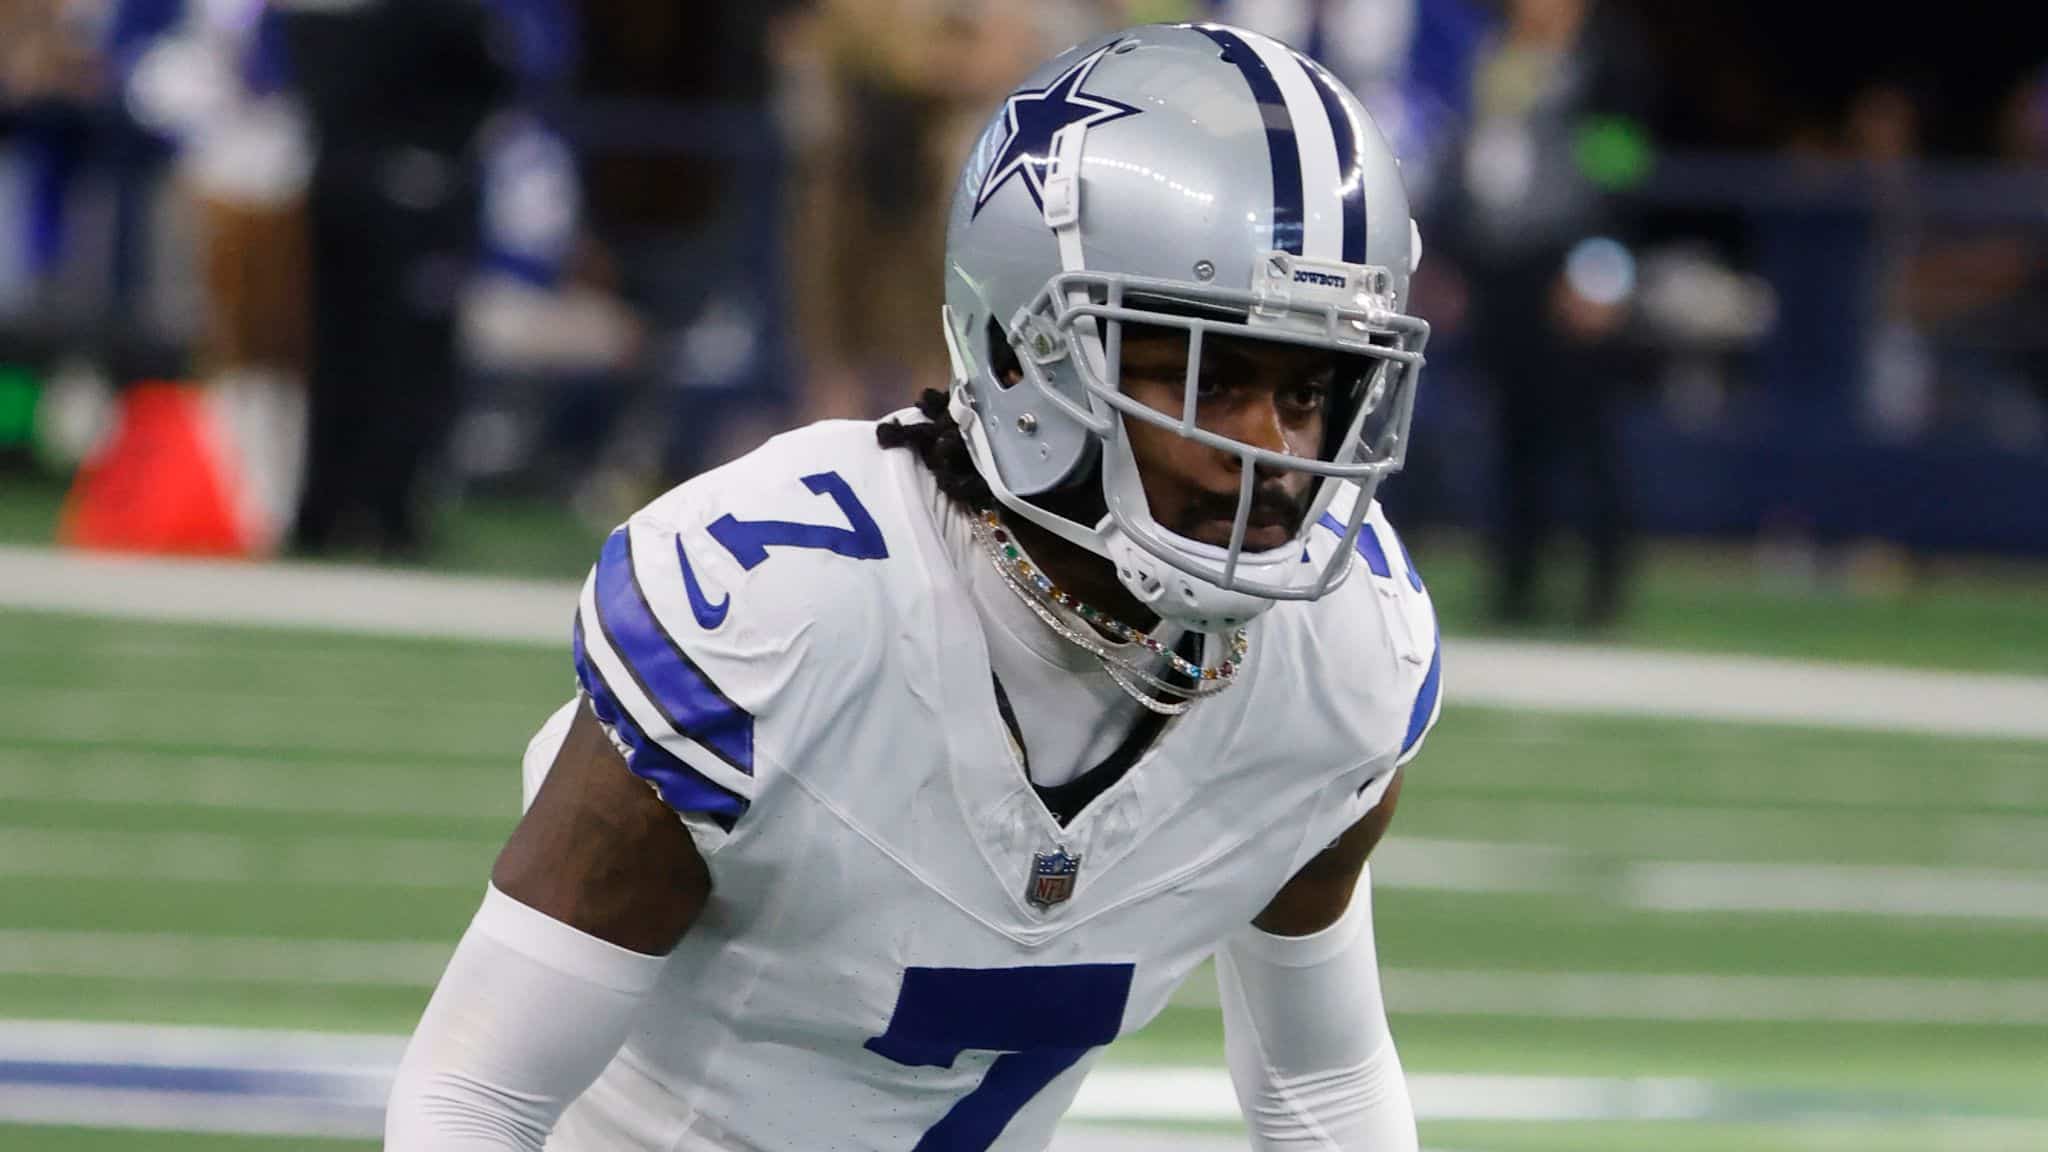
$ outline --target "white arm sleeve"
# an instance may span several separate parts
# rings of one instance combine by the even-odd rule
[[[385,1148],[391,1152],[539,1152],[564,1108],[593,1082],[625,1041],[641,1000],[656,984],[666,959],[632,952],[586,934],[515,901],[492,886],[456,950],[401,1061],[386,1114]]]
[[[1256,1149],[1267,1152],[1416,1152],[1418,1141],[1412,1104],[1382,1002],[1371,916],[1370,869],[1360,874],[1350,905],[1335,924],[1306,937],[1277,937],[1250,927],[1226,943],[1216,960],[1232,1079]]]

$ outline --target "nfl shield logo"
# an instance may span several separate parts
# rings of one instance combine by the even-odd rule
[[[1065,901],[1071,896],[1082,859],[1081,855],[1069,855],[1063,848],[1053,852],[1034,854],[1031,873],[1026,894],[1028,903],[1040,908],[1049,908]]]

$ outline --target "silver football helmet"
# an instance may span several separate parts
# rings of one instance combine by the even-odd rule
[[[944,325],[954,380],[951,406],[979,471],[1007,510],[1113,561],[1123,585],[1165,619],[1202,632],[1232,629],[1278,600],[1320,598],[1343,580],[1375,486],[1401,466],[1428,325],[1404,311],[1420,245],[1395,157],[1358,99],[1319,65],[1271,38],[1218,24],[1140,26],[1075,48],[1048,63],[1009,96],[980,138],[959,179],[948,228]],[[1362,366],[1325,405],[1325,447],[1315,458],[1258,447],[1203,427],[1197,401],[1204,341],[1251,338],[1331,350]],[[1172,533],[1152,517],[1125,428],[1137,419],[1237,457],[1242,478],[1228,547]],[[1126,394],[1120,384],[1120,347],[1126,322],[1184,331],[1188,364],[1180,411],[1163,412]],[[1287,545],[1254,552],[1244,548],[1257,475],[1288,471],[1313,475],[1310,507]],[[1099,482],[1102,516],[1090,524],[1050,512],[1034,498]],[[1342,536],[1327,563],[1308,563],[1307,536],[1324,520]],[[1343,523],[1326,514],[1338,485],[1348,480],[1361,492]]]

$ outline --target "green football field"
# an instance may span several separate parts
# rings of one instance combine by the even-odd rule
[[[1459,705],[1453,693],[1375,867],[1381,957],[1404,1062],[1416,1085],[1426,1147],[1481,1152],[1648,1149],[2048,1149],[2048,745],[1671,720],[1526,715]],[[0,610],[0,1020],[100,1021],[400,1034],[411,1027],[517,810],[517,759],[532,728],[571,691],[567,655],[531,647],[127,622]],[[1152,1026],[1109,1050],[1116,1067],[1220,1066],[1220,1023],[1203,976]],[[367,1143],[0,1126],[0,1148],[79,1150],[342,1148]]]

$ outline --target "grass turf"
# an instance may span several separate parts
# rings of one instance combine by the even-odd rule
[[[491,855],[516,814],[517,761],[529,732],[570,691],[566,655],[524,647],[154,624],[0,611],[0,922],[13,932],[102,932],[451,944],[475,904]],[[1570,854],[1562,890],[1534,893],[1385,890],[1377,901],[1383,964],[1414,971],[1699,973],[2048,980],[2048,921],[1643,910],[1616,899],[1616,876],[1635,864],[1669,859],[2048,870],[2048,748],[2031,744],[1637,719],[1539,716],[1456,707],[1454,702],[1408,785],[1390,854],[1404,837],[1521,846]],[[2042,1028],[1404,1015],[1395,1022],[1411,1072],[1688,1076],[1775,1090],[1909,1097],[1918,1118],[1881,1128],[1791,1115],[1748,1122],[1658,1123],[1653,1146],[1789,1148],[1914,1146],[1901,1132],[1962,1141],[2015,1129],[2048,1143],[2037,1098],[2048,1077],[2048,1037]],[[428,995],[424,982],[360,987],[18,971],[0,974],[0,1016],[403,1032]],[[110,875],[40,861],[25,845],[71,842],[137,847],[171,838],[234,847],[247,873]],[[1643,1147],[1640,1124],[1429,1125],[1424,1137],[1440,1147],[1523,1149]],[[1112,1060],[1214,1063],[1221,1051],[1214,1009],[1181,1005],[1111,1050]],[[105,1149],[348,1145],[0,1128],[0,1147]],[[427,882],[396,884],[322,872],[321,844],[385,855],[433,849]],[[1989,1108],[2007,1119],[1957,1128],[1943,1114]]]

